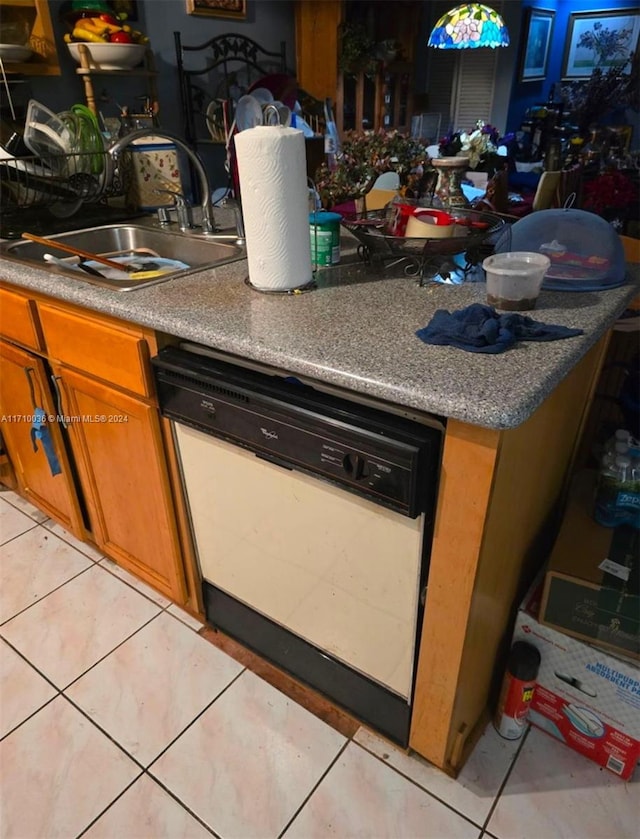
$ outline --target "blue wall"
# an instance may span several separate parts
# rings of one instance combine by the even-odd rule
[[[561,81],[562,67],[570,14],[578,12],[599,11],[612,11],[638,7],[638,0],[573,0],[523,0],[523,17],[528,7],[555,10],[555,16],[547,79],[539,81],[518,82],[518,70],[516,66],[507,121],[508,130],[518,130],[528,108],[547,101],[551,85]],[[520,44],[519,51],[523,48]]]

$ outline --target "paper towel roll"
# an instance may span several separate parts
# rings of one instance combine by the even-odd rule
[[[235,134],[235,140],[250,281],[256,288],[263,290],[289,290],[304,286],[312,280],[305,142],[302,131],[280,126],[258,126]]]

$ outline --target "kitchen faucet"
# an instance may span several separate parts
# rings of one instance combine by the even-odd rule
[[[213,235],[217,230],[214,218],[211,196],[211,186],[201,158],[186,143],[183,139],[171,132],[152,127],[136,130],[120,138],[109,147],[109,153],[115,160],[127,147],[140,138],[152,136],[158,136],[171,141],[187,154],[200,180],[200,190],[202,197],[201,209],[202,213],[201,230],[206,235]]]

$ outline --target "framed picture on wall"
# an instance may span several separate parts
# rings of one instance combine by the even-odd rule
[[[555,15],[554,11],[535,8],[528,8],[525,22],[523,44],[521,55],[520,76],[521,82],[542,80],[546,78]]]
[[[246,4],[247,0],[187,0],[186,4],[187,8],[187,13],[193,15],[242,19],[246,18]]]
[[[594,69],[598,68],[605,72],[613,67],[618,67],[626,71],[630,70],[631,57],[638,48],[638,38],[640,31],[640,8],[630,8],[624,10],[601,12],[575,13],[569,15],[562,74],[563,79],[585,79],[591,76]]]

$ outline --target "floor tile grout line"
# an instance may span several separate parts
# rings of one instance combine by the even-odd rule
[[[78,544],[82,545],[86,544],[94,550],[99,551],[98,547],[91,544],[84,543],[72,534],[67,531],[59,522],[48,518],[47,521],[40,524],[51,534],[55,536],[96,564],[106,557],[104,554],[100,554],[100,559],[96,559],[84,552],[82,548],[77,546]],[[55,526],[62,528],[67,535],[73,537],[76,543],[73,543],[63,536],[53,530]]]
[[[0,548],[4,547],[19,538],[25,534],[30,532],[37,527],[44,526],[39,523],[32,520],[33,522],[33,526],[27,528],[23,531],[1,542],[0,543]]]
[[[81,549],[64,537],[54,531],[53,527],[57,526],[63,529],[68,535],[73,537],[77,543],[82,544],[82,542],[67,531],[64,525],[48,516],[42,521],[38,521],[32,514],[28,513],[8,499],[3,499],[0,492],[0,499],[5,501],[14,509],[26,516],[37,524],[45,528],[47,532],[57,537],[76,550],[84,556],[97,564],[106,556],[102,555],[98,561],[87,554]],[[0,547],[6,543],[0,541]],[[27,532],[34,528],[28,528]],[[95,549],[99,550],[96,545]]]
[[[531,730],[530,725],[521,740],[499,788],[485,820],[482,826],[483,831],[488,831],[488,826],[494,813],[498,803],[512,773],[516,763],[520,755]]]
[[[18,505],[14,503],[7,498],[3,498],[3,492],[0,488],[0,499],[4,501],[8,504],[14,509],[26,516],[30,519],[38,524],[44,524],[44,521],[50,520],[50,517],[45,514],[45,518],[43,521],[39,521],[33,514],[27,512]],[[37,514],[41,512],[33,505],[31,505]],[[31,502],[27,502],[25,498],[26,503],[31,504]],[[21,498],[23,496],[17,496]]]
[[[92,726],[96,729],[112,743],[128,758],[138,767],[142,773],[146,767],[137,758],[132,755],[108,732],[104,729],[80,706],[70,697],[63,692],[59,695],[86,719],[90,722]]]
[[[24,719],[0,737],[0,743],[9,737],[48,705],[57,698],[63,694],[56,689],[56,694],[48,699],[44,703],[31,713]]]
[[[96,564],[94,564],[83,569],[58,585],[39,598],[18,611],[10,617],[0,623],[0,629],[13,620],[38,604],[42,603],[47,598],[55,592],[60,590],[66,585],[94,568]]]
[[[173,744],[189,730],[203,714],[217,702],[242,675],[247,672],[247,668],[243,667],[241,671],[191,720],[164,748],[160,751],[146,767],[147,771],[151,769]]]
[[[195,819],[211,833],[216,839],[222,839],[221,835],[217,833],[194,811],[181,799],[163,782],[147,770],[143,773],[148,776],[153,782],[157,784],[168,794]]]
[[[278,835],[278,839],[282,839],[310,800],[320,785],[339,759],[344,753],[347,748],[352,741],[352,738],[345,738],[345,742],[336,754],[307,795],[305,797],[294,813]]]
[[[142,763],[139,758],[134,756],[107,731],[86,711],[71,697],[61,691],[61,695],[102,733],[112,742],[143,771],[148,771],[157,761],[194,723],[228,688],[243,673],[240,673],[210,702],[176,735],[172,738],[166,746],[151,760],[149,764]]]
[[[184,620],[173,612],[169,611],[172,605],[178,608],[182,608],[176,603],[172,601],[166,607],[167,614],[181,623],[188,628],[192,630],[195,634],[200,635],[202,629],[211,628],[207,623],[202,623],[197,630]],[[235,660],[229,653],[226,653],[227,656]],[[193,621],[197,621],[194,617]],[[226,651],[222,650],[220,651],[224,652]]]
[[[159,611],[157,613],[147,620],[109,651],[66,685],[61,689],[63,693],[76,683],[80,679],[84,677],[88,673],[136,635],[145,628],[162,614],[163,610],[158,606]]]
[[[404,773],[388,761],[385,760],[368,748],[357,741],[354,741],[355,745],[375,758],[388,768],[405,779],[456,814],[480,830],[483,829],[482,825],[475,821],[469,816],[453,807],[453,805],[440,797],[417,781]],[[434,765],[436,764],[429,764],[439,771],[444,772]]]
[[[42,596],[42,597],[20,610],[4,621],[0,622],[0,628],[32,607],[41,602],[55,592],[59,590],[69,583],[80,576],[96,567],[109,574],[121,583],[144,598],[162,611],[166,611],[171,604],[171,602],[164,606],[158,603],[149,596],[134,586],[111,571],[106,567],[101,565],[101,561],[94,561],[89,557],[79,551],[78,552],[86,559],[92,562],[92,565],[83,569]],[[54,533],[48,532],[54,536],[63,540]],[[73,548],[68,542],[64,543]],[[108,558],[103,556],[101,559]]]
[[[95,564],[103,570],[110,574],[124,584],[153,603],[164,611],[168,609],[172,602],[171,600],[164,606],[153,599],[153,597],[138,588],[132,583],[124,579],[115,572],[105,565],[102,564],[104,559],[109,562],[113,562],[116,566],[122,570],[128,570],[123,568],[110,558],[105,555]],[[158,595],[163,597],[165,600],[169,599],[158,591]],[[145,584],[143,580],[138,581]]]
[[[80,839],[90,829],[95,825],[97,821],[109,811],[145,774],[144,768],[130,783],[126,785],[124,789],[81,830],[81,832],[76,835],[75,839]]]
[[[60,688],[52,682],[50,677],[40,671],[38,667],[33,664],[26,656],[23,652],[22,652],[10,641],[0,634],[0,637],[4,643],[8,645],[23,661],[33,669],[58,692],[62,692]]]

